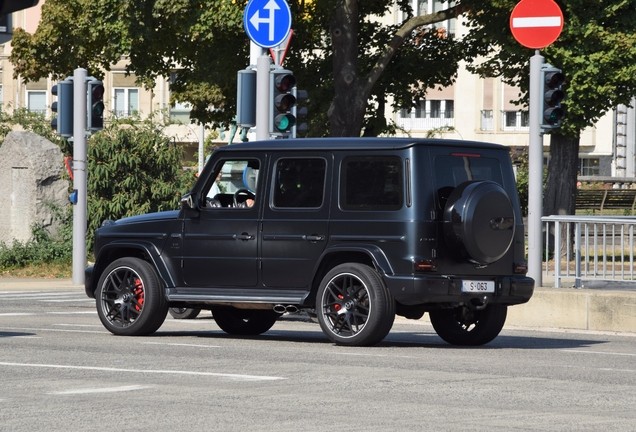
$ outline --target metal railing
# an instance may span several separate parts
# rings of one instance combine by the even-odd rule
[[[574,277],[575,287],[580,288],[582,279],[636,282],[635,276],[634,245],[636,225],[636,217],[580,216],[547,216],[542,218],[545,233],[544,268],[546,276],[553,276],[555,288],[559,288],[563,277]]]

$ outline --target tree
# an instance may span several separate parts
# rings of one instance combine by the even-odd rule
[[[563,70],[566,76],[566,99],[564,104],[566,116],[561,127],[550,132],[550,161],[544,198],[544,214],[575,214],[576,181],[580,133],[586,127],[594,125],[602,115],[620,104],[629,104],[636,91],[636,35],[633,24],[636,20],[636,3],[625,0],[607,0],[592,2],[581,0],[558,0],[564,15],[564,29],[557,42],[541,51],[547,62]],[[507,23],[517,0],[492,0],[483,4],[479,13],[470,10],[467,16],[473,27],[465,42],[481,49],[487,60],[473,68],[484,76],[502,76],[511,84],[519,85],[523,93],[520,103],[527,103],[527,96],[529,72],[528,61],[535,51],[523,47],[514,40]]]
[[[178,209],[181,196],[189,190],[195,179],[195,171],[182,169],[183,150],[162,133],[163,125],[149,120],[121,119],[91,137],[88,144],[88,226],[87,235],[90,245],[95,231],[105,219],[115,220],[126,217],[158,211]]]
[[[10,59],[15,66],[15,74],[26,80],[37,80],[51,74],[56,78],[67,76],[77,67],[85,67],[92,76],[99,77],[124,56],[128,56],[127,71],[135,73],[140,82],[150,86],[156,77],[179,71],[171,86],[173,101],[190,102],[193,106],[192,117],[205,122],[228,124],[235,114],[236,72],[248,65],[249,42],[243,28],[243,13],[247,0],[151,0],[142,2],[130,0],[47,0],[42,9],[42,20],[35,34],[31,35],[18,29],[14,32],[13,49]],[[388,95],[393,96],[394,109],[411,106],[425,95],[427,89],[436,85],[447,85],[452,82],[459,61],[467,56],[466,46],[459,41],[426,26],[459,15],[460,6],[426,16],[413,16],[409,0],[290,0],[296,37],[285,66],[295,71],[300,83],[310,94],[311,135],[358,136],[363,132],[373,135],[390,130],[395,126],[386,124],[384,113]],[[385,25],[371,17],[386,15],[394,5],[404,14],[404,22],[397,25]]]

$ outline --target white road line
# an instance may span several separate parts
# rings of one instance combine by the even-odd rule
[[[86,314],[90,314],[92,315],[97,313],[95,309],[90,311],[76,311],[56,312],[47,312],[47,314],[58,315],[75,315]]]
[[[59,332],[82,333],[111,334],[107,330],[101,331],[76,330],[54,329],[33,328],[11,327],[0,327],[0,330],[9,330],[32,331],[40,331]]]
[[[52,325],[54,326],[58,326],[75,327],[86,327],[99,328],[103,328],[103,326],[101,325],[89,325],[71,324],[60,323],[56,323]]]
[[[173,346],[197,347],[206,348],[221,348],[221,346],[204,345],[194,344],[173,343],[153,342],[141,342],[144,344],[160,345]]]
[[[36,300],[40,302],[55,303],[61,303],[76,302],[80,302],[93,303],[96,301],[93,299],[72,299],[68,298],[70,299],[59,300],[47,299],[42,299]]]
[[[55,297],[74,296],[78,296],[82,293],[76,292],[39,292],[17,293],[13,292],[4,294],[0,293],[0,299],[6,300],[7,299],[26,299],[42,297]]]
[[[14,313],[0,313],[0,317],[5,316],[32,316],[37,315],[39,314],[33,313],[20,313],[16,312]]]
[[[56,392],[52,392],[46,393],[52,395],[65,395],[86,394],[105,393],[109,393],[140,390],[143,389],[150,388],[150,386],[134,385],[129,386],[125,386],[108,388],[97,388],[81,389],[69,390]]]
[[[283,380],[288,378],[281,377],[235,374],[209,372],[168,370],[155,370],[133,369],[126,369],[103,367],[94,367],[66,365],[39,364],[0,362],[0,366],[19,367],[45,368],[79,370],[111,372],[125,372],[145,374],[185,375],[200,376],[206,376],[226,378],[237,380],[254,381],[264,381]]]
[[[574,353],[591,354],[608,355],[625,356],[629,356],[636,357],[636,354],[632,353],[627,353],[605,352],[594,351],[582,350],[575,350],[563,349],[562,352]]]
[[[94,315],[97,313],[95,309],[91,311],[78,311],[56,312],[47,312],[44,314],[55,315],[80,315],[89,314]],[[28,312],[12,312],[10,313],[0,313],[0,317],[3,316],[42,316],[42,313]]]

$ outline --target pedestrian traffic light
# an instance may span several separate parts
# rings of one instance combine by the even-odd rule
[[[237,84],[237,112],[236,121],[237,125],[250,128],[256,126],[256,70],[252,69],[247,69],[238,71]]]
[[[299,106],[307,101],[308,97],[308,92],[305,90],[298,90],[295,86],[292,92],[296,99],[296,106],[295,104],[292,110],[292,113],[295,119],[296,123],[292,130],[292,137],[295,138],[299,135],[303,136],[307,135],[308,127],[306,122],[299,123],[300,119],[307,117],[308,110],[306,106]]]
[[[292,130],[296,123],[296,119],[293,112],[296,102],[296,98],[293,93],[296,83],[295,77],[291,71],[280,69],[274,69],[270,71],[270,125],[269,132],[279,137],[288,138],[292,137]]]
[[[542,106],[541,128],[550,129],[560,127],[565,114],[561,104],[565,96],[562,86],[565,81],[565,76],[560,69],[555,68],[545,63],[541,69],[541,84]]]
[[[52,119],[51,124],[52,128],[57,131],[57,134],[64,137],[72,137],[74,125],[73,121],[74,111],[73,104],[74,100],[73,89],[73,78],[68,78],[59,82],[52,87],[51,91],[53,96],[57,96],[57,101],[53,102],[51,106],[52,111],[58,115]]]
[[[92,80],[87,82],[88,94],[88,105],[87,128],[94,131],[103,129],[103,116],[105,107],[104,104],[104,87],[102,82],[97,80]]]

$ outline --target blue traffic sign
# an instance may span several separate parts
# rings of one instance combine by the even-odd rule
[[[271,48],[279,45],[285,41],[291,29],[291,11],[289,6],[285,0],[250,0],[247,5],[244,12],[244,28],[249,38],[256,44],[264,48]]]

